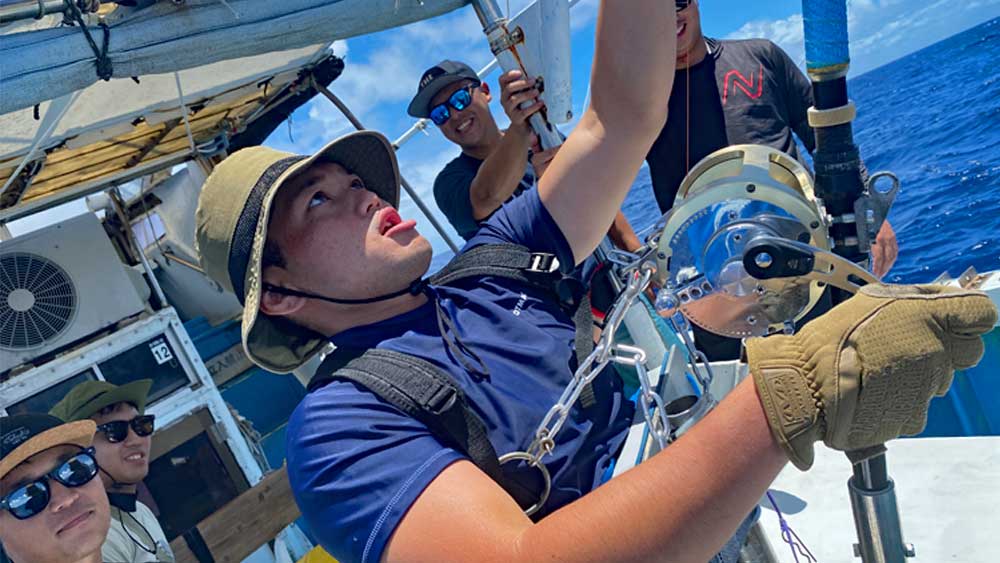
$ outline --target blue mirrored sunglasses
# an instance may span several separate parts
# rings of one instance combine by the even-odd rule
[[[462,111],[472,103],[472,90],[475,86],[470,84],[464,88],[457,90],[451,95],[447,101],[432,108],[429,113],[429,117],[435,125],[440,126],[444,125],[451,117],[449,106],[457,111]]]
[[[49,472],[33,481],[14,489],[0,500],[0,509],[7,509],[16,519],[24,520],[32,517],[42,512],[50,502],[51,496],[51,488],[48,480],[54,480],[69,488],[81,487],[91,481],[98,474],[98,465],[94,456],[95,449],[88,448],[71,457]]]

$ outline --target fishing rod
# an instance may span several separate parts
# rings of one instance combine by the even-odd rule
[[[898,181],[892,175],[893,185],[888,191],[881,191],[874,185],[882,173],[866,180],[858,147],[854,143],[852,125],[857,110],[848,95],[847,76],[850,64],[846,0],[802,0],[807,71],[812,83],[815,105],[808,110],[809,123],[815,133],[816,149],[813,155],[816,194],[833,220],[830,229],[834,253],[855,263],[866,264],[870,258],[870,248],[898,191]],[[848,485],[858,538],[854,553],[865,563],[899,563],[916,554],[912,545],[904,544],[893,481],[888,476],[885,453],[853,465],[853,475]],[[831,287],[834,304],[844,301],[851,294]]]

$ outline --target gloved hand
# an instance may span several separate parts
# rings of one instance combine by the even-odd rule
[[[797,335],[747,339],[748,363],[773,434],[796,467],[806,471],[814,461],[813,443],[821,440],[834,449],[846,451],[854,463],[882,451],[884,442],[902,435],[918,434],[925,427],[930,398],[946,394],[956,369],[972,368],[983,357],[984,345],[980,336],[992,329],[997,320],[997,309],[984,293],[941,286],[910,286],[871,285],[804,327]]]

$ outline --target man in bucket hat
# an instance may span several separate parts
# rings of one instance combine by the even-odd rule
[[[983,351],[980,335],[994,324],[997,313],[986,295],[967,291],[879,286],[843,304],[800,334],[748,341],[752,380],[743,382],[681,440],[634,469],[598,487],[624,440],[633,412],[614,373],[605,370],[592,381],[595,402],[589,407],[574,405],[544,462],[551,477],[551,494],[531,519],[497,482],[423,424],[356,382],[337,380],[312,390],[292,415],[287,432],[288,473],[296,500],[319,542],[340,561],[707,560],[720,551],[789,459],[803,470],[811,466],[816,440],[863,460],[888,439],[920,430],[930,396],[946,391],[954,368],[975,364]],[[397,211],[399,178],[392,146],[378,133],[360,132],[337,139],[308,159],[263,148],[243,149],[221,163],[206,182],[197,214],[197,240],[207,274],[244,301],[243,345],[250,358],[267,369],[289,372],[332,342],[339,347],[395,352],[418,358],[453,379],[482,422],[497,453],[524,451],[536,428],[573,377],[574,322],[542,291],[519,281],[488,275],[449,285],[419,284],[431,261],[430,244]],[[557,256],[565,270],[587,257],[604,235],[663,123],[675,57],[675,8],[658,0],[602,1],[589,106],[537,187],[500,208],[462,251],[494,244],[514,244]],[[501,477],[537,494],[544,488],[536,467],[506,463]]]
[[[109,528],[109,505],[103,489],[95,477],[98,471],[91,447],[96,425],[91,421],[66,423],[50,415],[32,413],[0,417],[0,544],[14,563],[47,563],[56,561],[70,563],[98,563],[102,562],[100,549]]]
[[[137,485],[148,475],[150,451],[155,418],[144,411],[153,380],[142,379],[119,386],[105,381],[87,381],[76,385],[49,413],[67,421],[93,420],[97,425],[97,434],[93,445],[111,508],[111,525],[102,549],[103,560],[125,563],[172,562],[174,558],[165,534],[151,509],[137,499]]]

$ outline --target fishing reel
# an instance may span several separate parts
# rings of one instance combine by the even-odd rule
[[[668,319],[679,312],[689,321],[714,334],[739,338],[794,331],[795,324],[816,305],[827,285],[854,293],[865,283],[874,283],[878,280],[862,267],[832,253],[829,231],[832,222],[814,191],[812,177],[798,161],[779,150],[757,145],[738,145],[722,149],[701,160],[682,182],[673,208],[658,224],[659,237],[654,237],[656,272],[653,280],[660,286],[655,305],[657,312]]]

